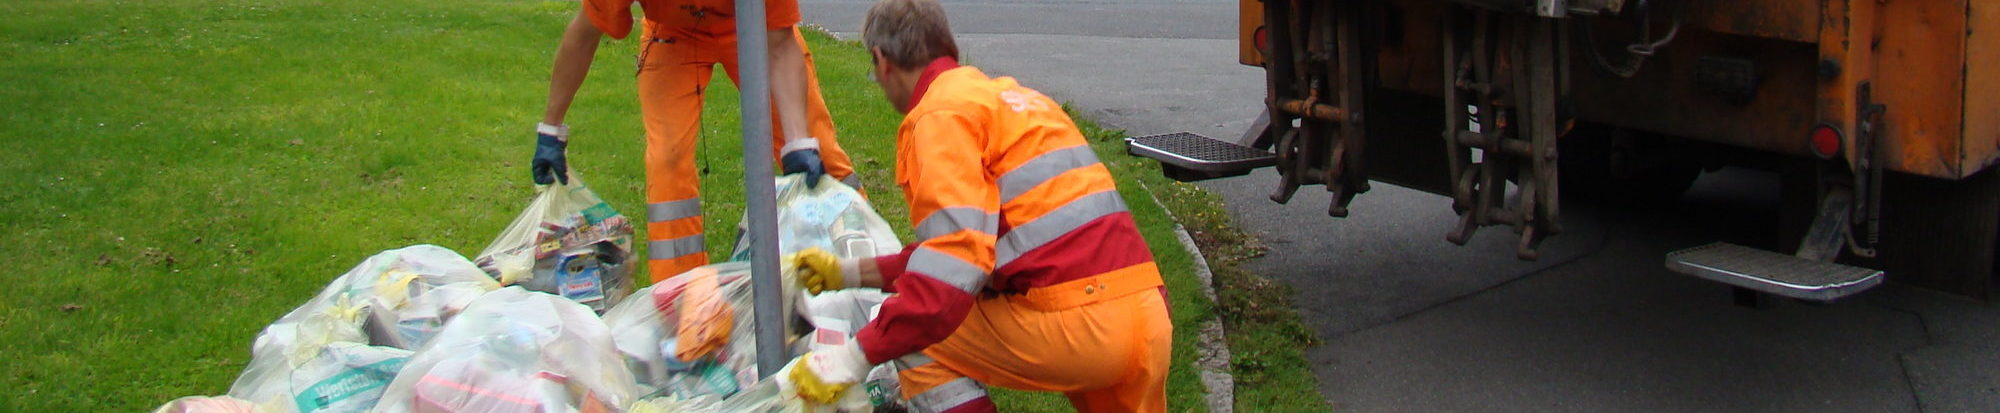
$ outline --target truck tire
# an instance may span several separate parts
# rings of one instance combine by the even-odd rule
[[[1946,180],[1895,173],[1885,175],[1880,242],[1877,259],[1863,263],[1887,271],[1889,280],[1982,300],[1993,298],[1996,269],[2000,269],[2000,170],[1989,169],[1962,180]]]

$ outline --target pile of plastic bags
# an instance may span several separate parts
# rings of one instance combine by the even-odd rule
[[[438,330],[478,297],[500,286],[461,255],[441,247],[421,245],[379,253],[335,280],[319,294],[263,330],[254,342],[251,364],[230,389],[229,396],[262,404],[274,405],[287,412],[366,412],[416,348],[437,335]]]
[[[632,225],[572,177],[570,184],[545,187],[515,222],[473,261],[442,247],[421,245],[382,252],[335,279],[317,295],[264,329],[254,342],[250,364],[225,396],[176,398],[155,411],[172,413],[245,412],[751,412],[869,411],[877,404],[860,385],[834,406],[807,406],[791,395],[782,370],[767,377],[758,373],[749,263],[733,262],[705,266],[633,292]],[[787,253],[816,245],[848,258],[894,253],[902,248],[886,224],[856,191],[830,179],[810,190],[790,176],[779,179],[780,247]],[[845,339],[866,322],[886,295],[875,290],[850,290],[809,296],[784,275],[787,359]]]
[[[633,297],[650,297],[629,300],[603,316],[614,332],[614,341],[642,392],[650,397],[642,403],[648,411],[732,412],[812,410],[787,397],[784,370],[773,376],[776,380],[760,382],[756,362],[754,328],[749,310],[752,298],[748,263],[736,262],[704,266],[642,290]],[[830,292],[814,296],[790,289],[784,305],[789,326],[786,336],[788,357],[842,343],[876,311],[886,294],[868,288]],[[871,388],[857,385],[832,406],[814,406],[819,410],[844,411],[868,411],[882,403],[871,399]]]
[[[782,379],[758,383],[750,280],[746,239],[739,238],[734,255],[738,261],[702,267],[638,291],[632,298],[603,315],[612,328],[618,348],[647,399],[640,404],[651,411],[784,411],[804,406],[787,406]],[[802,177],[793,174],[776,180],[780,253],[787,254],[814,247],[827,249],[844,258],[861,258],[894,253],[903,248],[891,229],[858,191],[827,178],[815,187],[804,186]],[[812,296],[788,287],[783,303],[787,324],[788,359],[825,346],[840,344],[869,320],[886,295],[875,289],[855,289]],[[872,408],[866,386],[857,386],[831,410],[854,411]],[[789,273],[783,285],[795,285]]]

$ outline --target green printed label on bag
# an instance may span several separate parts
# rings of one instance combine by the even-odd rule
[[[724,397],[735,394],[739,389],[736,379],[725,367],[708,361],[705,366],[699,367],[699,378],[711,393]]]
[[[379,393],[395,376],[407,359],[403,358],[396,358],[353,369],[318,382],[295,395],[295,402],[300,412],[306,413],[315,412],[359,395],[372,392]]]
[[[594,225],[619,214],[608,203],[600,202],[595,205],[585,209],[581,213],[588,224]]]
[[[889,406],[896,401],[899,395],[890,394],[888,390],[883,388],[880,384],[871,381],[866,384],[866,391],[869,395],[871,404],[876,407],[880,407]]]

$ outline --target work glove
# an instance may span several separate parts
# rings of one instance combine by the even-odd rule
[[[556,126],[543,123],[537,123],[537,145],[531,164],[531,172],[535,183],[539,185],[547,185],[557,181],[567,184],[566,142],[568,134],[568,129],[566,125]]]
[[[785,271],[793,272],[794,277],[810,294],[818,294],[824,291],[848,288],[859,279],[854,261],[841,259],[823,249],[815,247],[782,257],[781,264]]]
[[[785,144],[781,152],[780,160],[784,174],[804,173],[808,189],[816,189],[818,183],[825,174],[824,167],[819,155],[819,147],[818,140],[813,138],[806,138],[791,141]]]
[[[807,402],[818,405],[828,405],[840,400],[841,396],[847,389],[863,380],[871,367],[856,341],[850,339],[847,343],[831,348],[806,353],[791,371],[789,377],[796,387],[797,395]]]

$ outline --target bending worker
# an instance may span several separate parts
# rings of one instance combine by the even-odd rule
[[[538,146],[531,166],[536,184],[568,180],[565,153],[569,129],[562,121],[592,62],[602,35],[623,39],[633,27],[631,4],[636,1],[644,12],[637,73],[637,86],[647,142],[645,150],[648,252],[651,277],[655,282],[707,263],[695,154],[703,100],[716,64],[720,63],[733,83],[739,80],[734,0],[583,0],[579,14],[569,23],[557,51],[545,113],[537,129]],[[816,185],[822,175],[829,174],[859,188],[848,157],[836,143],[834,127],[815,78],[812,60],[795,26],[801,19],[796,0],[769,0],[764,26],[769,32],[769,78],[773,105],[777,154],[784,173],[806,173],[808,185]]]
[[[1079,411],[1164,411],[1172,329],[1162,278],[1107,169],[1058,103],[1008,77],[991,78],[976,68],[957,64],[958,51],[938,0],[880,0],[868,11],[862,30],[864,43],[873,54],[875,79],[904,118],[897,133],[896,181],[906,194],[918,241],[898,254],[868,259],[841,260],[822,250],[801,251],[787,263],[809,291],[873,286],[896,294],[882,305],[876,318],[843,346],[808,354],[790,374],[802,398],[824,403],[864,377],[871,365],[894,361],[900,369],[902,394],[917,411],[992,411],[983,385],[1064,393]]]

